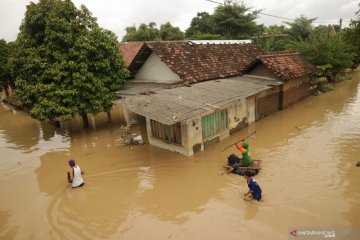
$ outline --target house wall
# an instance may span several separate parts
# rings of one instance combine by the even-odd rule
[[[152,53],[137,73],[134,78],[135,80],[139,80],[152,82],[167,83],[173,83],[181,81],[180,77],[178,75],[171,71],[171,69],[163,62],[161,60],[155,53]]]
[[[274,87],[265,91],[264,91],[257,95],[256,104],[256,121],[257,121],[266,116],[270,114],[279,110],[280,104],[280,87],[278,86],[274,86]]]
[[[228,108],[229,132],[231,134],[243,128],[247,125],[247,116],[246,103],[246,99],[242,99],[230,104]]]
[[[182,141],[181,145],[172,143],[153,137],[151,129],[150,119],[146,119],[147,127],[147,132],[149,144],[188,156],[191,156],[195,153],[203,150],[209,146],[226,138],[231,134],[241,129],[254,122],[257,115],[261,113],[265,115],[278,110],[279,104],[279,87],[276,87],[262,92],[255,96],[247,97],[249,98],[235,101],[221,109],[228,109],[228,128],[212,136],[203,139],[202,130],[201,118],[214,112],[215,111],[209,111],[181,122],[181,136]],[[249,122],[249,120],[252,115],[253,120]]]
[[[200,115],[190,119],[186,120],[187,126],[186,132],[187,136],[187,147],[190,156],[199,151],[205,150],[204,149],[204,148],[202,136],[201,117]]]
[[[282,88],[282,98],[281,109],[283,109],[310,95],[310,93],[309,76],[305,76],[293,79],[292,79],[285,83]]]
[[[153,136],[151,126],[151,122],[149,118],[146,118],[146,125],[148,140],[149,144],[160,148],[179,153],[183,155],[189,156],[193,155],[193,152],[189,150],[188,145],[188,141],[192,139],[190,137],[189,139],[188,130],[188,125],[187,121],[182,121],[181,124],[181,145],[170,142],[167,142],[164,140],[159,139]]]
[[[256,96],[251,96],[246,99],[246,103],[247,117],[247,124],[249,125],[255,122],[256,120]]]
[[[203,139],[202,133],[202,129],[201,118],[209,114],[213,113],[213,111],[210,111],[186,120],[182,121],[181,124],[182,143],[179,145],[172,143],[153,137],[151,127],[150,119],[146,118],[147,130],[148,142],[152,145],[188,156],[191,156],[198,151],[202,151],[209,146],[220,141],[229,136],[229,134],[247,126],[247,110],[246,99],[242,99],[237,101],[230,104],[223,109],[228,108],[228,128],[212,136]]]

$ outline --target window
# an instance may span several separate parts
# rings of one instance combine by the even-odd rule
[[[202,117],[201,121],[202,127],[202,137],[203,139],[216,134],[225,129],[227,129],[228,125],[228,113],[226,108],[225,110],[219,111],[206,116]]]
[[[149,121],[151,122],[152,136],[163,140],[181,145],[181,127],[180,123],[178,123],[171,125],[165,125],[153,120]]]

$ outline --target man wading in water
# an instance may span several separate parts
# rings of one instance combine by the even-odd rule
[[[71,168],[71,171],[66,173],[68,174],[68,182],[71,183],[72,183],[72,188],[75,188],[84,186],[84,181],[81,175],[85,173],[81,171],[80,166],[75,163],[75,160],[72,159],[68,162]]]

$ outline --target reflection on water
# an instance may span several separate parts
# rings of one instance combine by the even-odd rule
[[[91,128],[83,131],[81,118],[63,123],[62,129],[30,119],[25,113],[14,111],[0,104],[0,239],[73,239],[223,239],[288,239],[287,232],[290,227],[311,227],[358,226],[360,222],[359,184],[360,172],[354,167],[360,156],[360,96],[359,91],[360,73],[356,71],[354,80],[340,83],[333,92],[309,98],[283,111],[276,113],[214,145],[190,158],[147,145],[124,147],[120,145],[120,127],[124,122],[121,108],[113,107],[111,123],[105,112],[90,120]],[[245,178],[234,175],[219,175],[228,154],[238,151],[231,148],[222,153],[221,149],[255,130],[257,135],[249,139],[253,157],[263,160],[263,169],[256,178],[263,190],[263,201],[259,203],[242,199],[247,190]],[[85,187],[78,189],[71,189],[66,180],[67,160],[74,157],[85,172]],[[144,121],[140,118],[140,125],[134,126],[133,131],[144,134]]]

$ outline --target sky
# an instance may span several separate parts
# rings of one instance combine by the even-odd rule
[[[218,4],[204,0],[101,0],[72,0],[74,4],[78,7],[83,4],[88,8],[97,19],[100,26],[115,32],[120,42],[125,32],[125,27],[135,25],[137,26],[142,23],[156,22],[158,27],[162,24],[168,22],[184,31],[189,27],[192,18],[196,16],[197,12],[204,12],[212,13]],[[303,15],[309,18],[317,18],[317,22],[324,24],[336,24],[341,17],[345,26],[349,23],[350,19],[355,19],[355,13],[358,9],[359,0],[253,0],[244,0],[245,5],[253,8],[262,10],[263,13],[282,17],[292,19]],[[15,40],[19,31],[19,27],[26,11],[26,6],[31,2],[27,0],[0,0],[0,39],[4,39],[9,42]],[[292,21],[263,15],[259,15],[257,22],[266,26],[275,24],[280,25],[285,21]],[[222,0],[213,0],[215,1],[222,2]],[[33,0],[34,3],[39,1]]]

